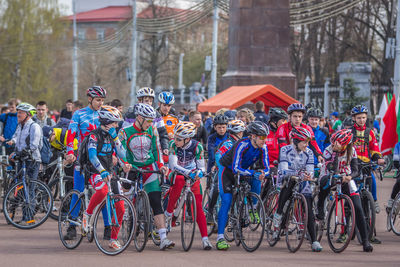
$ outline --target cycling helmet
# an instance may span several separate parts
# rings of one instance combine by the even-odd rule
[[[351,115],[353,116],[363,113],[369,114],[367,113],[369,112],[367,107],[363,105],[358,105],[354,107],[353,107],[351,111]]]
[[[354,124],[354,122],[352,118],[351,117],[347,117],[343,120],[342,125],[345,127],[352,127]]]
[[[270,108],[269,113],[269,117],[270,121],[275,122],[279,121],[279,120],[283,119],[287,120],[288,118],[288,116],[286,112],[280,108]]]
[[[333,134],[331,137],[331,143],[334,144],[335,142],[339,142],[342,146],[346,146],[351,143],[353,136],[352,131],[349,129],[341,129]]]
[[[107,94],[105,89],[99,86],[94,86],[87,89],[87,96],[89,96],[93,98],[106,98],[106,96]]]
[[[196,132],[196,127],[192,122],[188,122],[184,121],[183,122],[179,122],[175,127],[174,130],[174,134],[182,138],[191,138],[195,136]]]
[[[232,120],[228,123],[227,130],[227,131],[231,132],[236,133],[244,132],[245,130],[245,123],[240,120]]]
[[[173,94],[171,92],[165,91],[166,92],[162,92],[158,95],[158,99],[160,103],[165,103],[163,104],[171,105],[175,103],[175,99]]]
[[[290,133],[290,137],[295,141],[299,141],[297,142],[304,141],[308,141],[311,139],[311,135],[310,130],[309,132],[306,128],[300,127],[293,127]]]
[[[154,119],[156,118],[156,113],[155,109],[151,106],[147,104],[141,103],[139,103],[135,105],[134,110],[136,115],[139,115],[145,118],[149,118]]]
[[[247,127],[247,130],[249,134],[254,134],[258,136],[268,136],[269,134],[269,129],[267,125],[260,121],[253,121],[255,122],[251,122]]]
[[[122,115],[118,109],[114,107],[105,105],[103,105],[99,111],[98,113],[99,115],[99,120],[102,125],[106,125],[116,122],[122,121]]]
[[[295,111],[299,111],[303,113],[303,115],[306,111],[305,107],[300,103],[294,103],[292,104],[288,107],[287,112],[289,115],[293,112]]]
[[[313,117],[316,118],[322,118],[323,116],[322,111],[320,109],[316,108],[310,108],[307,112],[307,118]]]
[[[32,116],[36,114],[36,108],[30,104],[25,102],[21,103],[15,108],[18,110],[25,111],[25,112],[30,114]]]
[[[228,124],[229,120],[230,119],[226,116],[221,114],[216,116],[215,116],[213,120],[213,124],[214,126],[220,124]]]
[[[153,89],[149,87],[142,87],[144,88],[140,88],[137,92],[137,98],[139,98],[146,97],[146,96],[155,98],[155,93]]]
[[[224,113],[224,114],[228,119],[228,121],[234,120],[236,117],[236,111],[232,110],[229,110]]]

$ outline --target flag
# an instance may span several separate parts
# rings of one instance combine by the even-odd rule
[[[396,107],[398,103],[396,102],[396,98],[394,94],[387,109],[387,110],[382,120],[384,124],[385,129],[384,127],[383,132],[381,128],[381,133],[380,137],[381,141],[381,147],[380,147],[382,155],[386,155],[391,154],[393,148],[394,148],[398,141],[397,127],[398,127],[396,110],[398,112]]]
[[[389,105],[391,96],[388,92],[388,94],[384,94],[381,105],[379,110],[378,115],[381,120],[380,125],[380,132],[379,147],[382,152],[382,146],[381,148],[382,142],[382,135],[385,129],[385,125],[383,121],[383,117],[384,117]]]

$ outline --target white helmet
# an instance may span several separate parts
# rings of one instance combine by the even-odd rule
[[[30,104],[25,102],[21,103],[15,108],[18,110],[25,111],[26,113],[30,113],[32,116],[36,114],[36,108]]]
[[[188,122],[184,121],[183,122],[179,122],[175,127],[174,130],[174,134],[177,136],[184,138],[193,138],[196,133],[196,127],[192,122]]]
[[[141,103],[139,103],[135,105],[134,110],[135,114],[138,115],[143,116],[141,117],[155,119],[156,117],[156,113],[155,109],[151,106],[147,104]]]
[[[232,120],[228,123],[227,130],[227,131],[231,132],[236,133],[244,132],[246,127],[243,121],[239,120]]]
[[[139,98],[146,97],[146,96],[155,98],[155,93],[153,89],[149,87],[142,87],[144,88],[140,88],[137,92],[137,98]]]
[[[99,115],[99,120],[101,124],[106,125],[114,122],[118,122],[123,120],[122,117],[122,115],[118,109],[114,107],[106,105],[103,105],[99,111],[98,113]]]

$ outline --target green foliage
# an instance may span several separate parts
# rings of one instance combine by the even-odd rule
[[[343,85],[344,98],[340,100],[342,101],[343,109],[344,113],[350,112],[353,107],[359,104],[368,100],[369,99],[365,97],[361,97],[357,96],[357,93],[360,89],[354,85],[354,80],[349,78],[348,79],[344,79],[344,87]]]
[[[66,23],[60,20],[60,15],[58,7],[58,1],[52,0],[0,0],[0,4],[3,12],[0,13],[0,96],[4,103],[8,98],[15,97],[19,98],[24,101],[34,104],[39,100],[45,100],[52,104],[55,99],[60,98],[56,93],[58,86],[57,82],[52,77],[52,73],[56,64],[57,53],[66,29]]]

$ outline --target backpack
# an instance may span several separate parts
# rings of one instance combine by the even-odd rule
[[[49,141],[42,135],[42,147],[40,148],[40,152],[41,160],[43,164],[49,164],[51,160],[52,154],[51,146]],[[35,123],[32,123],[29,128],[29,134],[26,138],[25,141],[27,146],[29,147],[30,145],[30,138],[31,126]]]
[[[53,122],[52,118],[48,117],[47,116],[46,121],[47,126],[51,126],[52,124],[52,120]],[[32,120],[37,123],[38,121],[39,120],[35,117],[33,117]]]

